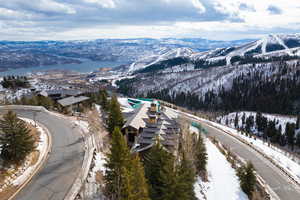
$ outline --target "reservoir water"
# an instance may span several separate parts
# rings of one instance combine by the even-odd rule
[[[40,66],[24,68],[14,69],[2,72],[0,72],[0,76],[11,75],[26,75],[27,73],[38,72],[46,71],[51,70],[68,70],[75,71],[83,73],[86,73],[91,72],[97,70],[101,68],[110,67],[116,67],[126,63],[119,61],[95,61],[85,60],[81,62],[83,63],[77,64],[62,64],[52,65]]]

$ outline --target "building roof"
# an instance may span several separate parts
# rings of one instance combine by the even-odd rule
[[[79,90],[71,89],[60,89],[56,90],[45,90],[39,93],[43,96],[55,95],[68,96],[75,96],[83,94],[83,91]]]
[[[147,113],[149,105],[147,104],[142,104],[137,110],[127,121],[124,125],[123,128],[131,126],[132,127],[138,130],[141,126],[143,129],[146,125],[146,121],[144,120],[148,118],[148,117]]]
[[[77,97],[71,96],[72,97],[63,98],[65,99],[58,100],[58,103],[65,107],[65,106],[69,106],[74,104],[82,102],[89,99],[89,97],[81,96]]]

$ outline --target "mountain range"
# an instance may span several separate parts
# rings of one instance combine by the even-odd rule
[[[195,99],[189,105],[206,107],[210,104],[210,110],[225,108],[232,109],[235,105],[230,104],[235,101],[237,105],[251,105],[246,103],[251,97],[252,107],[247,109],[255,109],[255,102],[252,98],[258,95],[253,91],[260,91],[261,100],[268,96],[268,92],[272,93],[264,102],[275,102],[278,104],[272,106],[273,109],[265,110],[267,112],[272,112],[277,105],[284,105],[285,108],[280,108],[277,113],[293,113],[300,103],[300,34],[294,35],[269,35],[259,40],[249,42],[244,44],[200,52],[197,52],[190,48],[177,48],[156,56],[146,57],[128,65],[123,70],[125,74],[133,75],[131,79],[124,79],[118,82],[119,91],[129,96],[144,96],[159,98],[176,103],[183,103],[183,105],[191,99]],[[279,99],[285,99],[285,103],[274,101]],[[246,107],[241,106],[234,109],[246,109]],[[278,97],[278,93],[289,98]],[[253,92],[251,96],[248,95],[251,90]],[[261,108],[266,107],[261,102]],[[229,96],[234,97],[228,100]],[[250,97],[244,100],[243,97]],[[227,104],[223,104],[226,100]]]
[[[152,55],[148,57],[145,57],[131,64],[128,68],[128,72],[145,72],[162,70],[185,64],[194,66],[194,68],[203,68],[221,66],[238,65],[252,63],[264,63],[272,61],[285,60],[291,60],[300,56],[300,34],[295,34],[293,35],[269,35],[259,40],[235,46],[236,45],[200,52],[186,47],[173,49],[167,52],[157,55]]]
[[[4,71],[8,69],[13,69],[30,67],[47,65],[81,63],[87,60],[98,61],[117,61],[120,63],[128,64],[144,58],[164,54],[173,49],[186,47],[198,52],[205,51],[212,49],[241,44],[250,40],[224,41],[217,41],[198,38],[180,39],[172,38],[158,39],[140,38],[138,39],[105,39],[89,40],[67,41],[35,41],[31,42],[17,41],[0,41],[0,71]]]

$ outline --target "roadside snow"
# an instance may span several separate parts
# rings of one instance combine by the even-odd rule
[[[217,127],[223,130],[231,133],[250,143],[256,148],[264,154],[266,155],[274,161],[281,167],[288,171],[293,178],[299,183],[300,183],[300,165],[296,162],[284,154],[286,153],[283,151],[271,146],[269,146],[261,140],[247,137],[246,136],[241,134],[236,130],[232,128],[213,122],[210,122],[213,126]]]
[[[246,194],[242,191],[240,187],[238,178],[235,171],[225,157],[211,141],[207,139],[204,140],[206,145],[208,156],[208,161],[207,166],[209,183],[204,183],[198,179],[195,189],[200,188],[207,188],[206,194],[207,200],[218,200],[226,198],[226,200],[247,200],[248,198]],[[196,192],[198,199],[203,199],[202,195],[199,195],[199,192]]]
[[[102,185],[97,181],[97,176],[96,176],[99,172],[103,175],[105,172],[105,166],[104,168],[105,161],[105,156],[103,153],[99,152],[95,154],[94,155],[93,164],[94,164],[93,168],[91,170],[87,179],[87,183],[85,185],[85,189],[84,194],[85,198],[92,200],[98,200],[101,196],[102,198],[103,194],[101,190]]]
[[[78,126],[79,126],[79,127],[83,133],[89,133],[89,125],[87,121],[79,120],[73,120],[73,123]]]

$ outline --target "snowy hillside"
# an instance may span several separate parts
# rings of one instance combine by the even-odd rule
[[[138,60],[130,65],[128,72],[134,72],[152,65],[161,61],[167,60],[172,58],[183,57],[188,57],[192,55],[193,54],[193,50],[189,48],[175,48],[177,49],[173,49],[166,52],[163,52],[166,50],[164,49],[156,55],[152,55]]]
[[[169,94],[182,92],[186,93],[188,92],[200,96],[205,95],[205,93],[209,91],[214,91],[216,94],[222,86],[225,89],[229,89],[232,87],[232,83],[235,78],[242,75],[246,76],[249,74],[261,73],[266,77],[273,77],[277,73],[281,66],[279,63],[260,63],[255,65],[249,64],[239,65],[235,66],[219,67],[215,67],[204,69],[195,69],[193,65],[189,64],[175,66],[156,73],[155,72],[155,76],[150,76],[146,74],[139,74],[131,86],[132,87],[131,91],[133,91],[137,94],[145,94],[150,91],[158,91],[167,90]],[[295,61],[288,61],[287,64],[291,71],[291,75],[296,73],[297,68],[295,65],[298,63]],[[122,82],[121,84],[126,85],[126,82]]]
[[[271,61],[276,60],[282,60],[283,57],[286,60],[292,60],[296,58],[300,57],[300,34],[295,34],[293,35],[268,35],[261,39],[256,41],[240,45],[227,47],[223,48],[219,48],[212,50],[201,52],[194,51],[194,52],[190,49],[185,48],[175,49],[161,55],[157,55],[150,57],[146,57],[134,63],[128,68],[128,72],[132,72],[137,71],[141,69],[149,67],[155,64],[160,64],[161,61],[170,59],[169,60],[180,57],[184,58],[188,58],[185,64],[191,63],[197,68],[204,68],[218,66],[226,66],[233,65],[259,63]]]
[[[209,183],[203,182],[199,177],[195,185],[195,192],[198,199],[201,200],[207,199],[208,200],[216,200],[223,199],[225,196],[227,200],[248,200],[247,196],[242,190],[240,186],[238,178],[235,171],[225,157],[213,143],[210,140],[206,139],[205,140],[208,156],[208,162],[207,166]]]
[[[281,125],[282,133],[283,135],[286,128],[286,124],[289,123],[296,123],[297,118],[295,117],[291,117],[278,115],[266,114],[262,114],[262,116],[266,117],[268,121],[274,121],[275,119],[277,130]],[[218,117],[217,119],[221,124],[226,125],[226,121],[230,127],[234,128],[234,121],[237,113],[235,112],[231,113],[230,113],[224,116]],[[238,112],[238,120],[239,118],[238,126],[241,127],[243,126],[242,119],[243,115],[245,115],[245,119],[250,118],[248,117],[253,116],[254,122],[255,124],[256,118],[256,112],[252,112],[242,111],[243,112]],[[253,128],[253,132],[257,132],[256,125],[256,123]]]

